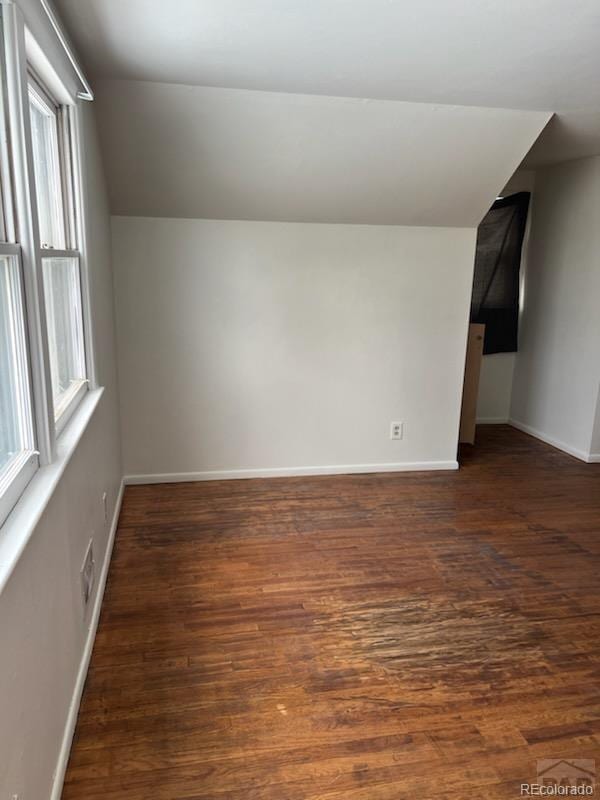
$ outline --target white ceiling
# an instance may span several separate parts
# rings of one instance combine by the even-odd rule
[[[58,6],[93,76],[259,90],[552,111],[559,117],[537,143],[527,163],[538,164],[600,152],[600,0],[501,0],[273,0],[58,0]]]

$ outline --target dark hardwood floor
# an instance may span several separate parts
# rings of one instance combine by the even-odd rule
[[[506,426],[481,427],[477,447],[464,450],[460,472],[368,475],[136,486],[127,489],[97,638],[63,794],[64,800],[462,800],[514,800],[522,782],[535,782],[537,758],[600,758],[600,465],[586,465]]]

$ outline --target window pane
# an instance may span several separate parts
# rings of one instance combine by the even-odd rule
[[[33,440],[27,364],[25,353],[25,335],[21,299],[19,272],[19,262],[16,256],[0,256],[0,474],[10,466],[11,462],[25,451],[31,451],[33,447]]]
[[[50,360],[55,417],[59,418],[86,379],[84,350],[79,262],[78,258],[43,258],[43,270]]]
[[[29,99],[35,179],[41,246],[61,249],[65,249],[65,230],[62,195],[58,137],[58,125],[56,111],[37,94],[34,88],[30,86]]]

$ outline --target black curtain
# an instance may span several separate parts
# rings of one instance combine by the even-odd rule
[[[525,191],[496,200],[478,228],[471,312],[471,322],[486,324],[483,354],[517,351],[518,338],[519,290],[519,275],[522,245],[525,231],[530,194]]]

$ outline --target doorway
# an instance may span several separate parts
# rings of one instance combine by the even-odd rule
[[[526,256],[529,210],[534,174],[528,171],[517,171],[482,221],[478,229],[471,302],[459,440],[461,444],[475,445],[478,425],[509,423],[514,369],[518,351],[518,331]]]

